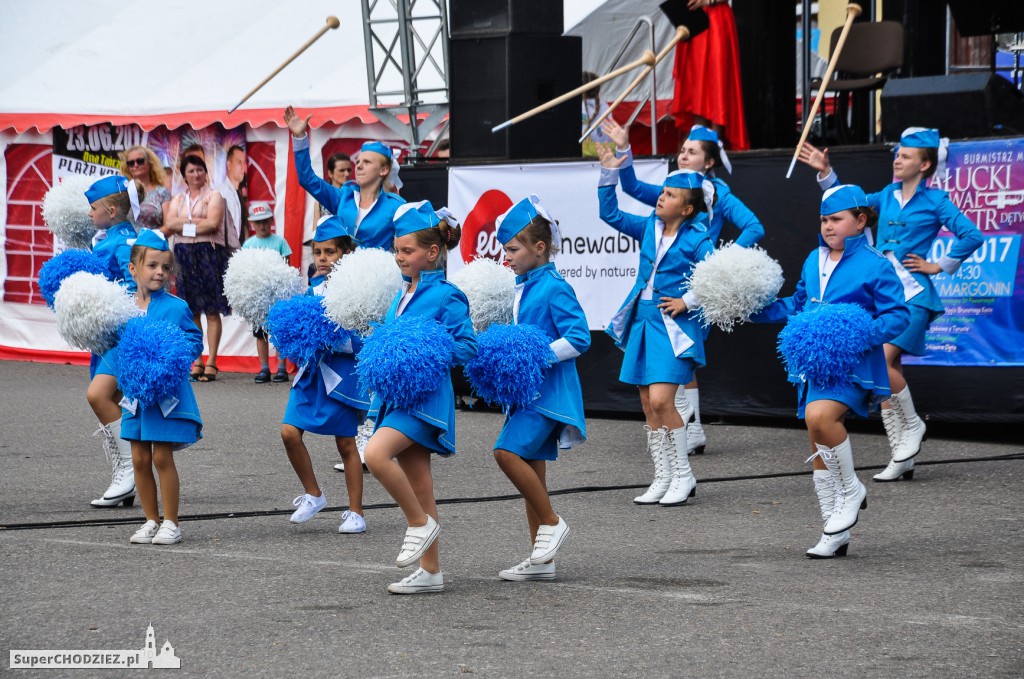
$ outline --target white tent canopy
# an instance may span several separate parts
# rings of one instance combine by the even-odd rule
[[[0,43],[0,129],[37,127],[40,131],[69,122],[68,116],[161,116],[173,124],[223,122],[228,128],[248,122],[255,127],[273,120],[268,113],[258,114],[253,110],[278,111],[290,103],[299,108],[340,109],[355,115],[369,105],[361,5],[354,0],[238,0],[158,2],[147,0],[37,0],[31,2],[1,0]],[[334,14],[342,25],[321,38],[231,117],[225,112],[325,24],[326,16]],[[195,121],[181,114],[208,112]],[[400,89],[400,83],[381,83],[389,89]],[[327,119],[339,124],[340,110]]]

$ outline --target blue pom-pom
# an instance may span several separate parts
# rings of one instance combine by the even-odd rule
[[[326,316],[320,296],[303,294],[275,303],[271,308],[267,318],[267,327],[271,341],[277,349],[279,355],[288,359],[298,365],[304,365],[313,361],[321,352],[348,339],[351,335]]]
[[[856,367],[870,347],[873,334],[872,318],[866,310],[856,304],[840,303],[817,305],[790,318],[786,326],[778,336],[778,350],[785,363],[791,381],[797,382],[805,380],[817,388],[828,389],[849,384],[851,371]]]
[[[102,261],[90,251],[81,249],[68,249],[58,254],[43,264],[39,272],[38,282],[43,297],[49,307],[53,308],[55,296],[62,282],[69,276],[75,273],[82,272],[107,276],[108,272]]]
[[[180,384],[188,378],[190,366],[195,357],[196,346],[179,327],[166,321],[148,316],[141,316],[129,320],[124,326],[117,347],[117,364],[116,375],[119,388],[128,399],[137,399],[144,407],[156,404],[166,397],[175,395]]]
[[[517,325],[507,325],[493,324],[478,336],[478,354],[466,364],[465,371],[475,393],[489,403],[495,403],[504,407],[525,406],[536,398],[538,391],[555,356],[549,345],[550,340],[538,327],[529,324]]]
[[[443,379],[448,378],[455,351],[454,339],[441,324],[430,318],[422,316],[403,315],[392,321],[375,327],[366,339],[358,357],[357,371],[364,387],[378,396],[384,403],[399,409],[411,409],[421,404]]]

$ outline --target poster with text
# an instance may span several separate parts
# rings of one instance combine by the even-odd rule
[[[636,278],[639,255],[639,242],[614,230],[600,219],[597,192],[599,164],[595,163],[550,163],[453,168],[449,172],[449,207],[462,221],[463,232],[458,251],[449,254],[448,273],[453,274],[477,257],[486,257],[501,261],[504,250],[496,238],[495,219],[515,203],[531,194],[538,194],[542,203],[559,223],[562,234],[559,253],[554,260],[557,269],[573,287],[587,317],[591,330],[603,330],[627,296]],[[666,176],[666,164],[660,160],[643,160],[633,164],[640,181],[661,184]],[[619,189],[620,209],[640,215],[648,215],[653,210],[624,195]]]
[[[942,273],[933,276],[932,280],[945,306],[945,313],[933,322],[926,336],[927,355],[920,357],[904,357],[904,363],[922,365],[991,366],[1024,366],[1024,343],[1021,332],[1024,325],[1024,290],[1020,263],[1021,237],[1024,232],[1024,138],[951,143],[946,169],[931,180],[931,186],[947,191],[951,201],[982,231],[984,244],[962,263],[958,271],[951,275]],[[934,262],[949,251],[955,241],[952,233],[943,228],[933,244],[928,259]]]

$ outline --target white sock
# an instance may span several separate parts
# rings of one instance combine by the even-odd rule
[[[684,393],[686,398],[693,407],[694,415],[694,423],[700,424],[699,397],[699,390],[696,388],[691,389],[687,388]]]

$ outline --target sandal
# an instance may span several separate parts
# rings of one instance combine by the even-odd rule
[[[204,365],[201,360],[202,359],[197,359],[192,365],[189,375],[189,380],[196,383],[203,374],[204,370]]]
[[[211,382],[216,381],[219,370],[215,365],[207,364],[204,369],[203,373],[198,379],[199,382]],[[213,370],[213,374],[206,371]]]

